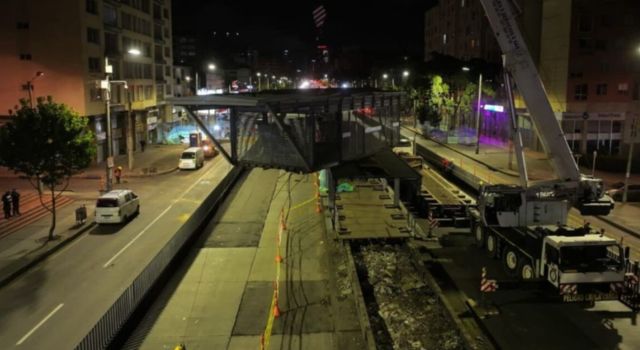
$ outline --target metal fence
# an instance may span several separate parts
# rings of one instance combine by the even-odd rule
[[[120,296],[78,345],[75,349],[84,350],[103,349],[107,348],[135,310],[179,251],[225,195],[241,172],[241,168],[235,166],[224,178],[221,182],[202,203],[190,218],[176,233],[158,253],[133,282]]]

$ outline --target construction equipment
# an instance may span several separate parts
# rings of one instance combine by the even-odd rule
[[[566,301],[593,301],[607,299],[616,299],[624,292],[620,287],[624,282],[626,255],[621,246],[615,240],[593,232],[587,223],[584,227],[572,228],[566,226],[568,211],[574,206],[584,215],[607,215],[615,204],[604,192],[601,180],[581,174],[546,95],[542,82],[515,20],[515,5],[509,0],[480,0],[503,53],[504,72],[504,83],[508,95],[513,139],[520,177],[520,185],[494,185],[481,187],[477,209],[471,209],[472,231],[479,246],[485,247],[491,257],[502,259],[505,270],[513,276],[525,280],[546,280],[557,289]],[[512,77],[525,102],[542,144],[550,159],[557,179],[530,183],[527,173],[522,141],[515,112],[511,82]]]

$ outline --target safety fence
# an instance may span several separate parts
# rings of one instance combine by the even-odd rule
[[[76,347],[76,349],[83,350],[105,349],[110,346],[113,340],[136,309],[185,244],[198,230],[204,224],[206,219],[223,199],[243,170],[239,167],[234,167],[229,172],[182,226],[144,269],[125,290]]]

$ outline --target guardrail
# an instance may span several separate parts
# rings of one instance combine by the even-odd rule
[[[208,196],[193,214],[158,253],[128,288],[127,287],[116,301],[77,346],[76,349],[83,350],[103,349],[107,348],[142,301],[158,279],[184,245],[203,224],[206,219],[222,200],[242,172],[241,167],[234,167]]]

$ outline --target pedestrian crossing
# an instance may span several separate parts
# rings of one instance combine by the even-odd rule
[[[2,212],[0,216],[0,238],[3,238],[44,217],[51,213],[41,205],[41,202],[37,191],[21,192],[20,203],[20,209],[21,215],[5,219]],[[66,196],[61,196],[56,199],[56,206],[57,210],[73,202],[73,199]],[[43,194],[42,198],[42,202],[50,208],[51,203],[51,196],[48,194]]]

